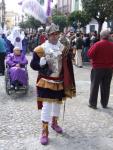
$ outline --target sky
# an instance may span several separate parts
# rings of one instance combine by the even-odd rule
[[[13,11],[11,10],[18,11],[19,10],[18,5],[18,0],[5,0],[6,8],[6,12],[8,10],[9,11]],[[0,0],[1,3],[2,0]]]

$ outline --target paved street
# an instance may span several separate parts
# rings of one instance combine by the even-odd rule
[[[102,109],[98,98],[98,109],[94,110],[88,107],[88,103],[90,83],[90,67],[86,65],[84,68],[77,68],[74,66],[77,90],[77,96],[71,100],[66,102],[66,109],[64,121],[63,120],[63,107],[62,105],[61,115],[59,121],[61,126],[63,126],[64,131],[63,135],[58,135],[50,128],[49,138],[50,136],[50,142],[48,146],[42,146],[39,142],[39,138],[41,126],[40,115],[40,111],[37,110],[36,97],[35,88],[35,84],[37,73],[28,67],[29,75],[29,83],[30,85],[28,94],[24,96],[19,93],[8,96],[5,91],[4,86],[4,77],[0,76],[0,150],[113,150],[113,81],[111,87],[111,91],[109,105],[109,109]],[[29,62],[32,56],[28,56]]]

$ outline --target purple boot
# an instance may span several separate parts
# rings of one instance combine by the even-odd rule
[[[42,134],[40,139],[40,143],[43,145],[47,145],[49,140],[48,139],[48,123],[43,123],[43,127]]]
[[[53,117],[52,120],[52,126],[51,124],[52,129],[56,131],[57,133],[62,134],[63,132],[62,128],[58,125],[57,121],[57,117]]]

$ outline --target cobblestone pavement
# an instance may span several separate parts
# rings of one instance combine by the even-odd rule
[[[98,109],[94,110],[88,107],[88,103],[90,83],[90,67],[88,66],[79,69],[74,66],[75,74],[76,78],[77,92],[77,96],[71,100],[66,102],[66,107],[65,118],[63,122],[63,105],[60,118],[60,125],[63,126],[64,131],[63,135],[59,135],[55,133],[50,128],[50,142],[48,146],[42,146],[39,142],[40,130],[41,126],[40,115],[40,111],[37,111],[36,99],[35,88],[35,81],[37,76],[37,72],[33,71],[28,67],[29,74],[29,78],[30,86],[28,94],[26,95],[19,94],[19,93],[8,96],[5,91],[4,86],[4,77],[0,76],[0,150],[113,150],[113,81],[111,87],[111,92],[109,104],[109,109],[102,109],[98,100]],[[28,55],[29,60],[32,58]]]

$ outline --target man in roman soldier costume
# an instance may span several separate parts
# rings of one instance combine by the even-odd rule
[[[33,57],[30,64],[31,68],[37,71],[38,71],[38,76],[36,85],[37,89],[37,95],[38,109],[42,109],[41,114],[42,128],[42,132],[40,140],[41,144],[45,145],[48,144],[48,126],[51,121],[51,126],[53,130],[60,134],[64,131],[62,129],[58,124],[58,119],[60,112],[60,107],[64,99],[65,101],[68,97],[72,98],[76,93],[74,78],[73,69],[71,58],[69,51],[69,48],[64,46],[59,40],[59,27],[53,23],[47,27],[47,31],[48,39],[41,45],[35,48],[33,53]]]

